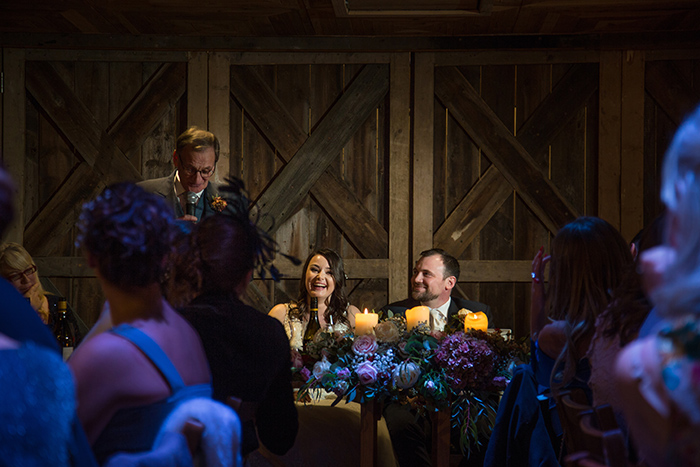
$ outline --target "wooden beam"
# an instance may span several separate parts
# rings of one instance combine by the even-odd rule
[[[390,63],[391,53],[337,52],[323,52],[319,53],[305,52],[299,52],[292,54],[285,52],[230,52],[228,54],[232,65],[297,65],[301,63],[306,64],[339,64],[337,65],[349,64]]]
[[[620,232],[626,240],[630,241],[644,226],[644,113],[645,75],[644,71],[645,63],[643,51],[626,51],[622,60],[621,124],[621,163],[620,167],[621,183],[621,213]]]
[[[672,63],[659,61],[653,62],[646,62],[646,69],[645,74],[646,78],[645,89],[661,108],[671,119],[675,123],[679,126],[683,120],[695,107],[700,99],[700,93],[688,84],[685,78],[680,74]]]
[[[4,239],[22,244],[24,237],[25,218],[24,209],[26,160],[25,147],[26,114],[25,77],[25,59],[23,50],[11,49],[3,50],[3,71],[4,79],[3,106],[0,110],[3,114],[2,123],[2,161],[6,169],[11,175],[15,184],[14,205],[14,219],[7,229]]]
[[[88,266],[86,258],[81,257],[33,257],[39,272],[42,277],[49,277],[53,278],[57,277],[78,278],[92,278],[96,277],[94,270]]]
[[[491,165],[480,179],[435,233],[434,242],[435,247],[444,249],[456,257],[460,257],[467,247],[485,226],[491,218],[501,207],[512,193],[513,189],[511,185],[495,166]]]
[[[598,216],[604,219],[618,229],[620,228],[620,147],[621,103],[621,52],[605,52],[601,54],[600,70],[599,99],[599,155],[598,210]]]
[[[347,90],[333,106],[295,155],[285,166],[255,204],[261,214],[260,227],[268,231],[274,231],[274,227],[283,223],[293,214],[293,210],[301,201],[321,175],[351,137],[364,122],[371,111],[375,109],[388,91],[388,70],[385,65],[366,65],[356,77]]]
[[[189,53],[187,84],[187,123],[188,127],[197,126],[203,129],[208,129],[208,53],[203,51]]]
[[[552,91],[538,106],[518,131],[517,139],[533,158],[545,151],[558,132],[572,119],[585,104],[598,87],[598,73],[596,67],[588,64],[576,64],[559,80]]]
[[[476,260],[470,261],[459,261],[461,272],[459,282],[531,282],[531,260],[495,261]]]
[[[420,53],[415,55],[414,70],[414,108],[413,181],[413,212],[412,219],[413,237],[411,262],[415,262],[420,257],[420,252],[433,247],[433,204],[434,128],[434,53]]]
[[[470,66],[499,65],[550,64],[589,63],[598,63],[601,52],[594,50],[537,50],[525,51],[503,50],[465,50],[456,52],[440,52],[435,54],[435,60],[436,66]]]
[[[344,268],[348,279],[365,279],[378,278],[385,279],[389,277],[389,259],[344,259]],[[275,265],[285,278],[292,279],[298,279],[302,273],[302,265],[296,266],[284,259],[274,262]],[[260,279],[256,274],[255,278]]]
[[[139,51],[131,50],[61,50],[41,48],[39,49],[27,49],[25,52],[27,60],[66,61],[96,61],[119,62],[187,62],[188,59],[187,52],[181,51],[168,51],[146,50]]]
[[[251,66],[232,66],[231,71],[232,93],[241,104],[246,112],[271,142],[283,160],[288,163],[309,137],[289,113],[275,93]],[[386,258],[388,253],[388,236],[384,228],[350,188],[333,171],[326,169],[309,191],[319,205],[338,226],[351,244],[366,258]]]
[[[576,211],[561,195],[554,185],[542,172],[528,153],[458,70],[452,67],[441,67],[436,70],[436,94],[455,118],[501,172],[530,208],[552,232],[556,232],[560,227],[577,216]]]
[[[396,54],[391,60],[391,77],[389,147],[389,275],[388,300],[389,303],[405,298],[408,291],[408,281],[410,268],[409,257],[410,200],[409,196],[410,164],[410,79],[411,75],[409,54]]]
[[[218,182],[222,182],[230,173],[231,141],[230,116],[230,67],[230,62],[227,54],[219,53],[212,53],[209,58],[208,69],[208,123],[208,130],[216,135],[220,144],[220,153],[215,176]]]
[[[550,49],[554,51],[563,49],[580,50],[661,49],[687,49],[692,50],[697,48],[697,30],[667,32],[574,34],[540,35],[531,34],[509,35],[490,35],[419,37],[390,37],[374,36],[352,37],[319,36],[313,37],[253,37],[207,36],[194,37],[187,35],[147,35],[115,34],[91,35],[88,42],[83,34],[40,34],[9,32],[0,33],[0,43],[5,47],[59,49],[195,51],[199,50],[220,51],[248,51],[333,52],[376,51],[389,52],[459,50],[508,50],[522,51]]]

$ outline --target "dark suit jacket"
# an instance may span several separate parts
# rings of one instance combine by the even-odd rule
[[[490,323],[493,324],[490,306],[482,303],[457,297],[451,297],[451,302],[448,311],[448,319],[453,315],[457,313],[460,309],[465,308],[474,312],[478,312],[480,311],[485,313]],[[420,305],[420,303],[412,298],[409,298],[404,300],[389,304],[382,308],[382,311],[391,310],[396,315],[404,316],[407,309]],[[492,324],[489,327],[494,327]]]
[[[174,170],[170,175],[160,178],[148,180],[136,183],[148,192],[156,194],[164,198],[166,202],[174,212],[177,218],[182,217],[184,214],[182,207],[175,193],[175,184],[174,180],[175,174]],[[218,196],[218,185],[214,183],[210,180],[203,194],[199,200],[196,211],[196,216],[198,220],[208,217],[216,213],[211,206],[214,196]]]
[[[181,314],[192,324],[201,337],[212,373],[213,398],[225,402],[229,396],[235,396],[247,403],[257,403],[254,422],[249,421],[242,423],[243,432],[241,449],[244,456],[258,447],[258,437],[268,450],[281,456],[293,446],[298,430],[298,420],[291,382],[291,362],[289,341],[281,322],[244,304],[239,300],[223,294],[207,293],[194,299],[191,304],[180,310]],[[255,431],[257,425],[257,438]]]

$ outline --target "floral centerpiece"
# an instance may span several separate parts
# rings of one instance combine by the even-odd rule
[[[372,399],[381,402],[409,403],[422,414],[452,406],[452,426],[459,429],[459,445],[464,453],[469,454],[472,446],[488,438],[493,427],[499,396],[509,381],[512,362],[527,359],[528,346],[523,342],[502,337],[500,332],[464,331],[464,313],[453,317],[444,332],[430,331],[426,324],[407,330],[405,318],[390,315],[375,326],[374,333],[360,336],[319,331],[302,353],[295,352],[293,358],[293,372],[304,382],[297,394],[298,401],[309,397],[311,389],[322,389],[337,396],[334,405],[342,400],[364,402]]]

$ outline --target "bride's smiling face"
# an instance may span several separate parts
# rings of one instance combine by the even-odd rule
[[[305,278],[307,291],[311,297],[317,297],[323,301],[332,294],[335,288],[335,282],[329,262],[324,256],[317,254],[311,260],[307,268]]]

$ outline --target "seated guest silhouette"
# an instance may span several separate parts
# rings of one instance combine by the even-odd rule
[[[99,462],[103,464],[109,456],[119,451],[136,452],[150,450],[162,422],[179,403],[192,397],[211,397],[210,375],[203,346],[195,330],[168,303],[162,295],[159,282],[174,233],[174,220],[163,200],[133,184],[123,183],[110,186],[95,200],[86,204],[80,217],[78,243],[85,251],[88,265],[94,269],[110,308],[112,329],[92,337],[76,349],[68,363],[76,379],[78,413]]]
[[[173,154],[174,172],[165,177],[139,182],[140,186],[147,191],[163,197],[178,219],[196,222],[211,215],[220,210],[215,199],[218,187],[211,181],[219,158],[219,141],[213,133],[192,126],[178,137],[175,150]]]
[[[273,251],[274,242],[249,219],[249,203],[240,180],[233,180],[220,188],[227,205],[224,211],[197,224],[190,236],[184,238],[186,244],[180,247],[167,288],[177,294],[179,300],[189,301],[183,290],[190,291],[194,299],[179,310],[198,332],[203,342],[212,373],[214,399],[226,402],[230,395],[242,400],[240,413],[243,429],[242,452],[244,456],[257,449],[259,439],[268,450],[276,454],[285,454],[293,444],[297,434],[298,424],[291,381],[290,349],[282,326],[275,320],[241,301],[255,269],[265,267]]]

